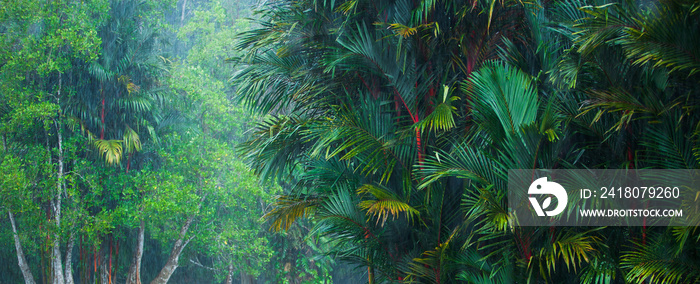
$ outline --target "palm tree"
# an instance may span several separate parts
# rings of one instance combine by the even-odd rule
[[[76,73],[80,88],[68,104],[67,113],[74,117],[87,137],[94,141],[94,145],[104,160],[111,165],[119,164],[128,155],[126,166],[128,172],[132,155],[141,149],[142,139],[155,134],[154,127],[160,118],[157,113],[164,89],[158,80],[164,75],[165,69],[164,59],[158,52],[160,37],[152,23],[143,20],[141,16],[147,8],[148,3],[137,1],[111,1],[110,16],[113,19],[100,28],[99,35],[102,40],[102,50],[99,58],[94,62],[79,64],[88,72]]]
[[[74,129],[80,129],[73,134],[84,136],[76,141],[86,144],[79,148],[80,155],[90,157],[86,160],[94,163],[95,168],[75,169],[78,174],[99,176],[99,182],[90,186],[80,183],[76,186],[84,197],[93,192],[95,186],[105,189],[105,193],[100,195],[98,205],[81,202],[83,216],[98,216],[110,211],[117,211],[122,203],[130,203],[122,194],[113,195],[131,185],[129,172],[140,159],[147,159],[149,154],[138,155],[146,142],[155,140],[159,124],[166,119],[162,118],[165,67],[166,63],[163,57],[161,36],[155,22],[145,16],[156,11],[146,1],[114,0],[109,2],[109,20],[99,27],[97,34],[101,40],[101,51],[96,60],[87,62],[74,60],[75,69],[70,79],[74,86],[73,96],[64,104],[63,109]],[[121,233],[120,228],[104,229],[90,235],[86,234],[87,227],[77,237],[92,237],[97,248],[87,245],[81,248],[82,281],[89,281],[90,275],[87,271],[88,251],[92,251],[96,266],[100,267],[99,275],[94,275],[95,279],[100,278],[103,283],[112,281],[112,275],[118,265],[113,265],[112,258],[116,246],[115,237]],[[139,227],[135,254],[140,257],[143,253],[143,222],[129,223],[124,225]],[[138,278],[138,268],[128,278]],[[140,263],[140,259],[135,258],[133,262]],[[113,170],[112,166],[120,166]],[[123,161],[126,167],[121,167]]]
[[[302,2],[275,4],[260,29],[245,33],[239,48],[252,51],[238,61],[246,66],[234,76],[240,96],[253,108],[272,115],[258,127],[253,139],[242,148],[254,167],[262,176],[294,182],[295,187],[288,195],[280,197],[276,209],[268,215],[276,229],[287,228],[296,218],[313,215],[317,222],[315,230],[334,239],[344,240],[336,246],[338,254],[349,260],[368,267],[369,281],[425,279],[436,283],[454,281],[459,267],[442,260],[444,255],[459,256],[468,240],[469,223],[462,216],[460,200],[468,183],[463,180],[475,177],[454,172],[434,173],[456,151],[468,151],[463,148],[453,149],[454,141],[474,139],[482,143],[462,145],[469,148],[486,146],[515,147],[517,129],[532,124],[538,111],[537,94],[529,76],[512,67],[488,63],[481,74],[474,73],[487,58],[496,58],[496,44],[507,36],[516,34],[516,26],[506,18],[525,14],[525,10],[518,5],[474,2],[426,3],[416,6],[406,0],[395,3],[365,3],[352,1],[333,6],[315,6]],[[479,100],[480,90],[493,91],[494,87],[508,87],[509,100],[517,101],[510,110],[498,97],[503,93],[491,92],[491,98]],[[515,126],[505,129],[512,121],[493,120],[495,113],[516,112],[527,109]],[[482,81],[465,81],[466,100],[456,93],[457,84],[472,76]],[[491,79],[508,74],[520,78],[515,84]],[[551,137],[556,135],[553,120],[540,123]],[[495,132],[480,136],[477,132],[488,127]],[[502,176],[490,181],[504,185]],[[530,127],[539,136],[538,128]]]
[[[590,6],[580,9],[587,14],[576,25],[580,32],[575,39],[570,58],[582,58],[584,62],[597,57],[600,63],[614,55],[617,63],[580,68],[576,75],[591,78],[592,82],[578,86],[576,91],[587,95],[586,106],[579,116],[603,133],[609,142],[625,145],[625,151],[613,151],[627,156],[617,160],[627,161],[622,166],[641,168],[696,169],[699,162],[693,155],[697,140],[693,138],[697,131],[698,116],[695,110],[697,90],[691,86],[697,82],[698,59],[696,50],[699,46],[697,1],[667,1],[646,6],[628,2],[617,3],[603,6]],[[698,261],[694,257],[699,235],[693,227],[673,228],[650,228],[642,227],[641,234],[637,233],[628,244],[630,249],[619,253],[619,260],[612,260],[616,271],[628,282],[641,283],[652,279],[668,283],[689,283],[698,281],[698,269],[691,264]],[[572,67],[579,66],[566,59],[562,63]],[[691,191],[687,193],[693,196],[698,192]]]
[[[279,197],[276,209],[267,215],[275,229],[286,229],[299,217],[311,217],[317,222],[314,230],[339,241],[335,246],[339,256],[368,268],[368,281],[442,282],[479,281],[510,282],[514,281],[593,282],[618,281],[642,282],[656,276],[673,283],[695,279],[694,267],[682,265],[667,272],[658,271],[662,265],[647,265],[642,257],[657,257],[646,243],[650,229],[564,227],[558,228],[518,227],[506,204],[507,169],[656,167],[695,168],[694,143],[686,134],[695,130],[694,95],[688,84],[697,78],[694,51],[697,3],[667,2],[647,9],[628,2],[598,6],[582,1],[525,4],[490,1],[361,2],[348,1],[340,3],[280,2],[264,13],[259,29],[244,34],[238,48],[248,51],[248,55],[237,60],[244,68],[233,77],[240,97],[252,108],[270,116],[257,127],[252,140],[243,145],[243,152],[259,175],[295,185],[288,194]],[[694,229],[674,229],[679,240],[684,240],[676,256],[685,257],[686,240],[697,239]],[[614,243],[634,248],[629,252],[614,249]]]

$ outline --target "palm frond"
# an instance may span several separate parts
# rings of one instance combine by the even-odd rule
[[[113,140],[97,139],[92,142],[94,146],[98,151],[99,155],[104,159],[106,163],[112,165],[119,164],[122,158],[123,149],[122,146],[123,140]]]
[[[364,210],[367,210],[367,215],[377,219],[378,224],[380,220],[383,227],[390,214],[393,220],[401,213],[406,214],[406,217],[409,222],[413,219],[421,217],[419,211],[400,199],[396,195],[386,188],[367,184],[357,189],[357,193],[363,195],[367,194],[371,195],[374,199],[365,200],[359,203],[359,207]]]
[[[664,238],[660,236],[656,236],[652,241],[645,244],[635,242],[631,250],[624,253],[621,257],[621,267],[627,269],[628,271],[625,277],[627,281],[632,282],[679,283],[696,283],[700,281],[700,267],[697,262],[687,259],[688,255],[684,254],[677,256],[674,255],[676,250],[670,249],[678,245],[671,242],[671,238]]]
[[[141,150],[142,146],[142,144],[138,134],[131,128],[127,125],[125,130],[124,131],[123,139],[122,139],[124,147],[124,151],[127,153],[137,152]]]
[[[428,156],[423,166],[417,171],[424,177],[422,182],[418,188],[422,189],[439,179],[449,177],[464,178],[483,186],[495,184],[502,188],[506,185],[503,182],[505,173],[500,170],[504,168],[498,162],[483,151],[467,144],[457,146],[452,152],[439,151],[435,152],[435,156]]]
[[[418,77],[422,72],[422,68],[408,68],[416,66],[414,62],[407,61],[396,56],[400,52],[410,52],[407,50],[398,50],[395,48],[390,48],[390,43],[386,40],[377,40],[375,34],[370,31],[366,25],[357,25],[356,31],[348,32],[345,36],[338,39],[338,42],[343,48],[340,55],[337,59],[329,63],[326,72],[331,72],[349,60],[361,60],[362,64],[352,64],[353,69],[358,69],[381,75],[384,79],[388,81],[393,93],[400,98],[400,100],[412,117],[415,115],[416,101],[419,94],[424,93],[427,84],[420,84],[416,89],[416,84]],[[404,44],[402,49],[407,49],[410,47]]]
[[[478,232],[488,232],[488,234],[493,234],[505,232],[513,225],[512,218],[505,203],[505,190],[496,188],[492,185],[471,190],[464,195],[463,206],[466,211],[466,221],[475,223],[478,227]]]
[[[404,138],[396,135],[395,122],[392,118],[390,112],[386,111],[386,103],[365,98],[360,106],[352,109],[348,107],[339,109],[332,120],[317,124],[308,131],[310,137],[318,139],[311,154],[312,157],[318,157],[324,154],[326,159],[339,156],[341,160],[357,160],[356,169],[365,174],[381,174],[381,182],[387,181],[397,167],[407,167],[410,158],[412,153],[411,148],[400,147],[407,143]]]
[[[584,267],[581,272],[581,279],[582,283],[587,284],[604,284],[615,283],[615,281],[618,277],[618,264],[616,260],[607,258],[606,256],[593,258],[589,263],[589,265]]]
[[[445,268],[449,265],[451,258],[454,253],[454,246],[453,242],[459,237],[459,230],[453,230],[444,242],[438,244],[434,249],[425,251],[420,255],[422,256],[413,259],[409,265],[410,271],[407,271],[409,284],[413,277],[414,278],[426,280],[430,283],[441,283],[441,281],[449,281],[447,275],[449,270]]]
[[[275,231],[288,230],[293,223],[299,218],[309,217],[313,213],[320,202],[320,199],[308,197],[299,197],[284,195],[278,196],[273,204],[273,209],[262,217],[267,220],[271,220],[271,224],[270,229]]]
[[[686,3],[679,1],[659,5],[658,10],[650,13],[642,14],[636,20],[636,25],[625,30],[626,35],[617,42],[622,45],[628,57],[634,60],[633,63],[640,65],[652,63],[654,67],[664,66],[672,72],[683,72],[688,76],[692,76],[700,72],[700,27],[697,23],[699,15],[693,13]],[[676,3],[684,3],[679,5]]]
[[[309,70],[309,66],[304,57],[296,54],[285,56],[281,56],[271,50],[254,56],[252,60],[246,63],[246,66],[235,73],[232,80],[237,86],[236,91],[239,99],[245,102],[246,106],[261,113],[268,113],[272,110],[287,110],[293,107],[307,107],[318,99],[317,95],[330,87],[325,84],[317,83],[314,74]]]
[[[275,117],[268,117],[257,125],[253,133],[255,138],[239,146],[239,150],[245,159],[249,161],[252,169],[264,179],[281,179],[291,174],[297,166],[298,161],[303,159],[306,148],[311,146],[306,138],[306,132],[311,122],[312,121],[293,116],[279,116]]]
[[[538,269],[541,276],[546,277],[556,272],[557,266],[558,261],[564,261],[565,267],[568,272],[575,271],[582,266],[584,262],[589,262],[596,257],[598,253],[597,246],[604,245],[599,237],[594,233],[604,227],[600,227],[587,231],[565,230],[559,230],[551,240],[551,245],[546,244],[541,247],[530,260],[529,269]]]
[[[669,115],[663,117],[661,123],[649,124],[646,131],[643,134],[640,140],[640,145],[646,147],[644,161],[655,168],[666,169],[695,169],[700,167],[700,164],[694,155],[693,147],[697,147],[695,142],[687,128],[681,122],[681,116],[678,113]]]
[[[351,242],[359,242],[366,239],[372,239],[377,238],[366,224],[365,214],[360,211],[358,206],[359,200],[349,192],[342,190],[330,195],[320,203],[316,212],[319,221],[314,228],[313,233],[317,232],[332,238],[345,239]]]
[[[424,133],[427,128],[430,132],[447,131],[455,127],[455,122],[454,117],[456,114],[456,107],[452,104],[460,98],[457,96],[450,96],[453,90],[447,86],[443,85],[442,102],[437,105],[433,111],[433,112],[414,125],[417,127]]]
[[[624,90],[616,89],[601,91],[590,91],[588,95],[592,98],[584,102],[584,106],[579,116],[584,115],[590,111],[597,110],[596,116],[593,121],[594,123],[598,121],[603,114],[610,112],[621,112],[623,113],[619,120],[614,126],[614,130],[619,131],[625,126],[635,120],[653,120],[659,115],[669,111],[678,106],[680,102],[671,102],[666,105],[652,93],[648,93],[647,95],[642,97],[643,101]]]
[[[458,270],[461,271],[454,277],[458,280],[468,283],[501,284],[506,283],[515,283],[513,272],[514,267],[512,262],[506,262],[502,267],[489,262],[477,249],[472,248],[468,248],[462,250],[452,261],[459,266]],[[503,258],[509,258],[505,254]]]
[[[495,63],[477,70],[471,77],[469,81],[463,84],[463,89],[471,100],[474,106],[473,113],[475,120],[484,131],[496,142],[500,141],[516,133],[523,126],[535,121],[539,105],[536,87],[529,76],[525,73],[515,68],[502,64]]]
[[[610,42],[620,39],[627,27],[632,26],[634,22],[629,11],[623,9],[635,9],[628,5],[621,7],[622,3],[610,3],[598,6],[584,6],[579,9],[589,15],[581,20],[574,26],[580,30],[575,41],[577,44],[577,51],[585,56],[591,55],[597,48]]]

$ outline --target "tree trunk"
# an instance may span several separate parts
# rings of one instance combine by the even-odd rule
[[[107,250],[104,246],[104,245],[105,244],[101,245],[100,254],[99,272],[100,276],[99,278],[101,284],[110,284],[110,282],[108,270],[108,261]]]
[[[53,237],[52,257],[51,258],[52,274],[53,284],[64,284],[64,279],[62,263],[61,256],[60,247],[59,236],[56,232]]]
[[[113,236],[110,236],[109,247],[109,263],[107,267],[108,277],[109,282],[107,283],[112,284],[112,263],[113,245]]]
[[[145,224],[143,220],[142,220],[139,227],[137,239],[137,243],[127,278],[126,284],[141,284],[140,273],[141,260],[143,255],[144,238]]]
[[[62,145],[62,139],[61,124],[57,121],[60,121],[60,117],[54,121],[56,127],[58,147],[58,163],[57,186],[57,190],[55,199],[52,203],[57,233],[54,233],[53,243],[52,264],[53,273],[52,278],[54,284],[64,284],[65,279],[63,273],[62,262],[60,248],[60,240],[58,230],[60,230],[61,212],[63,189],[62,187],[64,175],[64,171]],[[61,75],[59,74],[58,90],[57,97],[57,105],[60,105],[61,79]]]
[[[192,238],[185,240],[185,237],[188,229],[194,219],[194,216],[190,216],[182,227],[179,236],[174,245],[170,255],[167,262],[158,275],[150,284],[166,284],[178,266],[179,257],[181,253],[186,246],[191,240]]]
[[[187,0],[183,0],[181,15],[181,20],[180,27],[183,27],[184,23],[185,11]]]
[[[25,280],[25,284],[35,284],[34,278],[29,267],[24,255],[21,245],[20,240],[18,235],[14,218],[12,211],[8,209],[8,214],[10,219],[16,251],[18,260],[18,264]]]
[[[101,104],[101,115],[100,113],[101,121],[100,140],[104,139],[105,123],[105,100],[103,84],[101,82],[100,84]]]
[[[74,284],[74,281],[72,271],[72,253],[74,245],[75,239],[75,233],[71,232],[67,246],[66,252],[65,263],[65,284]]]
[[[228,269],[228,273],[225,282],[225,284],[232,284],[233,280],[233,276],[234,268],[232,264],[229,264]]]
[[[57,231],[53,235],[52,243],[51,262],[51,278],[53,284],[64,284],[65,279],[63,273],[63,269],[60,248],[60,237]],[[58,193],[55,201],[53,200],[50,202],[54,212],[54,219],[56,226],[56,230],[58,231],[60,227],[60,217],[61,197],[61,193],[59,192]],[[59,190],[60,191],[60,184],[59,186]]]

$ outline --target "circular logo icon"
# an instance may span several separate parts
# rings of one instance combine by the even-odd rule
[[[547,180],[546,176],[535,180],[530,186],[528,190],[529,199],[538,216],[554,216],[563,212],[568,201],[568,195],[565,189],[560,184]],[[552,196],[546,197],[541,205],[540,205],[536,198],[531,195],[546,195],[553,195],[557,200],[557,206],[553,210],[545,211],[547,209],[552,205]]]

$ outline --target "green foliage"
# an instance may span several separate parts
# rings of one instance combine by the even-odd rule
[[[533,168],[695,168],[696,91],[690,87],[696,79],[692,53],[696,50],[697,2],[667,2],[650,4],[573,1],[524,3],[488,1],[357,2],[282,1],[261,12],[260,28],[243,33],[237,48],[248,54],[232,59],[243,66],[233,77],[241,102],[270,118],[259,124],[251,139],[241,149],[260,177],[294,185],[287,195],[281,197],[267,216],[276,230],[293,228],[292,222],[308,218],[317,223],[314,232],[343,241],[333,245],[335,253],[353,264],[368,267],[368,282],[444,283],[461,281],[502,283],[519,282],[586,283],[639,282],[653,279],[683,281],[686,270],[671,270],[671,277],[658,270],[661,266],[644,268],[644,278],[636,265],[622,265],[619,248],[605,245],[612,240],[622,245],[631,245],[629,233],[645,239],[649,228],[632,228],[628,231],[605,228],[525,228],[508,212],[506,196],[507,170]],[[694,230],[676,230],[678,240],[689,243]],[[679,248],[673,259],[693,254]],[[459,93],[449,87],[460,82]]]
[[[33,209],[33,205],[31,201],[31,191],[28,190],[29,182],[27,175],[25,172],[22,160],[9,154],[2,152],[4,156],[2,158],[0,166],[2,170],[0,172],[0,201],[0,205],[4,209],[11,210],[16,214]]]
[[[193,241],[181,266],[192,264],[191,259],[215,260],[214,268],[220,279],[227,274],[229,264],[239,264],[234,269],[256,276],[265,271],[273,252],[260,216],[279,189],[272,186],[260,186],[226,142],[243,141],[247,124],[255,118],[230,101],[231,86],[225,82],[234,66],[222,61],[231,56],[227,41],[237,30],[248,27],[241,21],[230,21],[235,5],[230,1],[188,4],[181,34],[191,40],[187,43],[170,45],[167,38],[175,38],[175,26],[167,16],[181,9],[175,1],[63,1],[41,2],[3,1],[0,11],[0,69],[0,133],[3,143],[1,209],[12,209],[16,217],[22,244],[37,281],[50,279],[52,263],[50,249],[56,239],[60,251],[73,244],[73,274],[80,283],[100,281],[95,271],[107,269],[113,281],[122,283],[130,265],[135,233],[142,221],[146,221],[146,248],[143,277],[150,277],[161,268],[159,259],[172,244],[185,220],[193,217],[193,226],[184,237]],[[211,14],[216,14],[217,27],[203,27]],[[179,61],[176,52],[184,53],[192,55]],[[189,17],[193,5],[197,11],[194,18]]]
[[[455,117],[456,107],[452,105],[461,98],[452,94],[454,90],[444,84],[442,87],[442,102],[438,104],[432,112],[422,120],[415,125],[423,132],[426,132],[426,128],[431,132],[444,131],[448,131],[456,126],[454,118]]]
[[[55,263],[66,265],[65,260],[52,261],[52,249],[65,250],[73,239],[73,271],[81,283],[98,282],[98,269],[106,269],[120,283],[130,264],[136,231],[145,223],[146,249],[142,280],[157,274],[177,239],[187,244],[177,265],[203,282],[223,281],[229,274],[281,283],[324,283],[333,280],[339,260],[358,268],[369,283],[690,283],[699,281],[697,244],[700,237],[695,227],[661,228],[520,227],[506,206],[508,169],[627,168],[698,168],[698,115],[699,1],[672,0],[655,3],[590,1],[294,1],[264,2],[252,21],[244,21],[246,1],[176,1],[94,0],[90,1],[0,1],[0,137],[4,146],[0,158],[0,211],[15,213],[21,242],[36,278],[48,282]],[[3,259],[16,259],[15,251],[1,250]],[[7,225],[0,232],[0,240],[11,240]],[[697,189],[684,189],[684,193],[698,196]],[[22,282],[14,272],[9,282]]]
[[[672,238],[664,237],[660,235],[650,240],[650,244],[633,243],[633,249],[627,252],[623,255],[620,263],[622,267],[630,270],[626,275],[626,280],[632,282],[657,281],[661,283],[692,283],[700,280],[700,271],[695,261],[687,258],[689,255],[674,256],[672,248],[676,247],[680,244],[673,242]],[[694,248],[688,248],[694,250]]]
[[[408,204],[386,188],[369,185],[364,185],[357,189],[357,193],[361,195],[366,194],[371,195],[374,199],[365,200],[359,203],[358,205],[361,209],[366,210],[366,214],[369,216],[377,219],[377,224],[381,219],[382,226],[383,226],[390,214],[394,220],[400,213],[404,213],[409,222],[416,218],[419,218],[420,212]]]
[[[493,67],[484,67],[472,74],[471,80],[462,87],[468,97],[472,98],[474,110],[473,115],[478,125],[483,125],[482,130],[488,134],[495,144],[518,133],[522,127],[535,121],[539,104],[537,98],[537,89],[533,85],[529,76],[518,69],[496,63]]]

